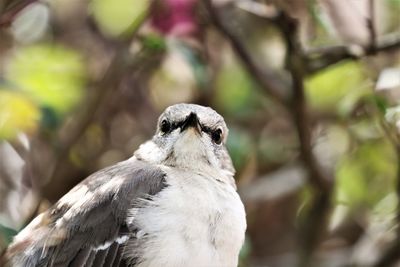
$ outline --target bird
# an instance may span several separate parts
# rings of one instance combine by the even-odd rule
[[[233,267],[238,265],[239,254],[245,238],[246,224],[246,215],[244,206],[237,191],[234,178],[235,170],[226,147],[228,129],[223,117],[211,108],[195,104],[180,103],[168,107],[159,117],[155,134],[151,139],[141,144],[132,157],[96,172],[79,183],[47,210],[39,215],[17,234],[3,256],[3,266],[11,267],[16,266],[30,267],[43,266],[85,266],[186,267]]]

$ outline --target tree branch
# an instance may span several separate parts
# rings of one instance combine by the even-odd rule
[[[273,72],[272,70],[266,69],[261,70],[254,61],[241,41],[229,28],[224,22],[220,15],[218,11],[212,4],[212,0],[205,0],[204,3],[213,24],[221,34],[227,38],[231,44],[234,50],[241,60],[244,66],[247,70],[254,78],[255,80],[268,95],[277,101],[282,104],[287,104],[290,96],[290,85],[284,80],[279,77],[277,73]]]
[[[278,18],[277,25],[281,29],[287,45],[287,67],[292,77],[293,89],[293,96],[291,105],[294,123],[296,127],[300,145],[301,158],[308,170],[309,174],[308,178],[314,194],[308,211],[301,225],[299,232],[299,266],[303,267],[310,266],[311,257],[325,226],[326,217],[330,206],[331,184],[333,180],[324,173],[320,167],[312,151],[310,121],[305,94],[304,82],[305,72],[304,68],[305,62],[302,52],[302,49],[297,37],[297,22],[283,12]]]
[[[374,51],[376,50],[376,45],[377,35],[375,25],[375,0],[369,0],[369,4],[368,2],[369,8],[369,13],[370,15],[368,19],[367,20],[367,25],[369,30],[370,36],[370,49]]]
[[[396,33],[385,37],[380,40],[376,40],[376,43],[365,49],[360,51],[352,51],[352,47],[343,45],[339,46],[321,47],[309,50],[305,52],[307,74],[312,74],[324,69],[343,60],[350,59],[358,59],[365,56],[376,55],[374,54],[392,51],[400,48],[400,33]],[[358,48],[362,49],[361,47]]]
[[[370,17],[366,22],[370,32],[370,46],[365,48],[360,46],[340,45],[321,47],[307,49],[307,51],[302,51],[306,60],[305,61],[306,74],[309,75],[315,73],[341,61],[349,59],[359,59],[365,56],[376,55],[374,54],[392,51],[400,48],[400,32],[390,34],[378,39],[375,26],[375,0],[369,0],[369,9]],[[251,10],[244,8],[240,8],[243,10],[274,23],[279,27],[279,22],[275,13],[270,10],[266,16],[263,12],[254,12]],[[205,1],[209,3],[209,0]]]

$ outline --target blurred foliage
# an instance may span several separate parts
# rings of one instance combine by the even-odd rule
[[[396,181],[396,172],[397,168],[396,163],[396,155],[394,149],[389,141],[383,139],[366,142],[359,146],[353,151],[342,159],[338,166],[336,177],[336,193],[338,202],[349,206],[353,209],[363,206],[368,208],[372,208],[388,194],[394,193]]]
[[[310,106],[320,111],[334,111],[343,116],[348,115],[353,109],[358,100],[364,95],[371,93],[370,83],[369,78],[362,64],[353,61],[349,61],[336,64],[307,79],[306,84],[306,90],[310,104]]]
[[[238,174],[236,178],[248,213],[248,235],[240,257],[240,266],[294,266],[298,222],[303,219],[316,193],[309,185],[300,168],[296,169],[296,183],[290,182],[289,166],[299,163],[299,144],[290,107],[283,108],[266,95],[220,33],[215,30],[195,1],[155,1],[156,8],[147,0],[102,0],[80,1],[56,0],[57,4],[43,2],[27,5],[0,29],[0,145],[6,143],[14,147],[27,169],[23,184],[31,190],[39,190],[42,198],[53,202],[77,183],[94,171],[131,156],[134,149],[152,135],[157,116],[166,106],[179,102],[193,102],[212,107],[225,117],[230,130],[227,146]],[[391,51],[356,60],[345,60],[304,77],[308,109],[310,113],[313,151],[324,171],[335,179],[330,219],[331,228],[350,227],[348,232],[337,234],[333,230],[321,238],[329,245],[319,247],[318,258],[328,257],[320,266],[343,266],[332,262],[340,258],[350,259],[365,235],[372,236],[368,229],[382,223],[379,234],[391,236],[398,200],[395,194],[398,164],[397,153],[389,135],[396,135],[399,127],[400,109],[397,105],[400,86],[383,91],[374,91],[377,77],[387,68],[400,66],[400,53]],[[368,30],[362,12],[346,12],[355,10],[362,1],[325,1],[282,0],[269,2],[300,20],[300,39],[305,49],[323,46],[347,45],[350,51],[360,49]],[[269,8],[251,10],[248,1],[237,1],[226,6],[220,3],[225,22],[229,24],[259,66],[268,68],[290,84],[285,66],[286,44],[279,26],[256,14]],[[377,36],[399,30],[400,0],[377,1]],[[17,176],[7,177],[0,173],[0,214],[4,204],[17,214],[26,192],[14,184]],[[17,229],[2,228],[0,220],[0,251]],[[283,170],[284,176],[273,179],[275,170]],[[252,186],[256,189],[246,195],[242,189]],[[345,256],[337,256],[336,251],[346,251]],[[30,148],[24,155],[21,148]],[[354,228],[362,228],[359,234]]]
[[[9,228],[4,226],[0,224],[0,233],[2,233],[2,235],[0,235],[0,245],[3,244],[8,244],[12,241],[12,237],[16,235],[17,233],[18,232],[14,229]]]
[[[83,61],[82,56],[72,50],[59,45],[45,43],[36,45],[24,47],[18,50],[10,59],[7,68],[6,79],[18,89],[34,100],[38,105],[49,108],[59,113],[65,113],[75,106],[82,98],[84,91],[83,91],[86,81],[86,73]]]

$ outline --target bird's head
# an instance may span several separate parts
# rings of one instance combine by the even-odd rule
[[[228,133],[228,129],[222,116],[211,108],[193,104],[177,104],[167,108],[159,117],[158,122],[157,130],[153,138],[144,144],[134,153],[137,158],[159,164],[181,168],[200,170],[211,167],[222,171],[229,176],[233,176],[234,172],[233,166],[225,145]]]

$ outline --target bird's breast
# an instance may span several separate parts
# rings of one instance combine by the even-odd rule
[[[244,207],[238,195],[231,185],[223,183],[212,178],[190,172],[173,170],[175,171],[168,171],[166,179],[168,186],[156,196],[150,204],[137,212],[134,219],[143,236],[142,244],[138,239],[142,253],[140,266],[202,266],[206,267],[219,266],[237,266],[238,255],[243,242],[246,225]]]

